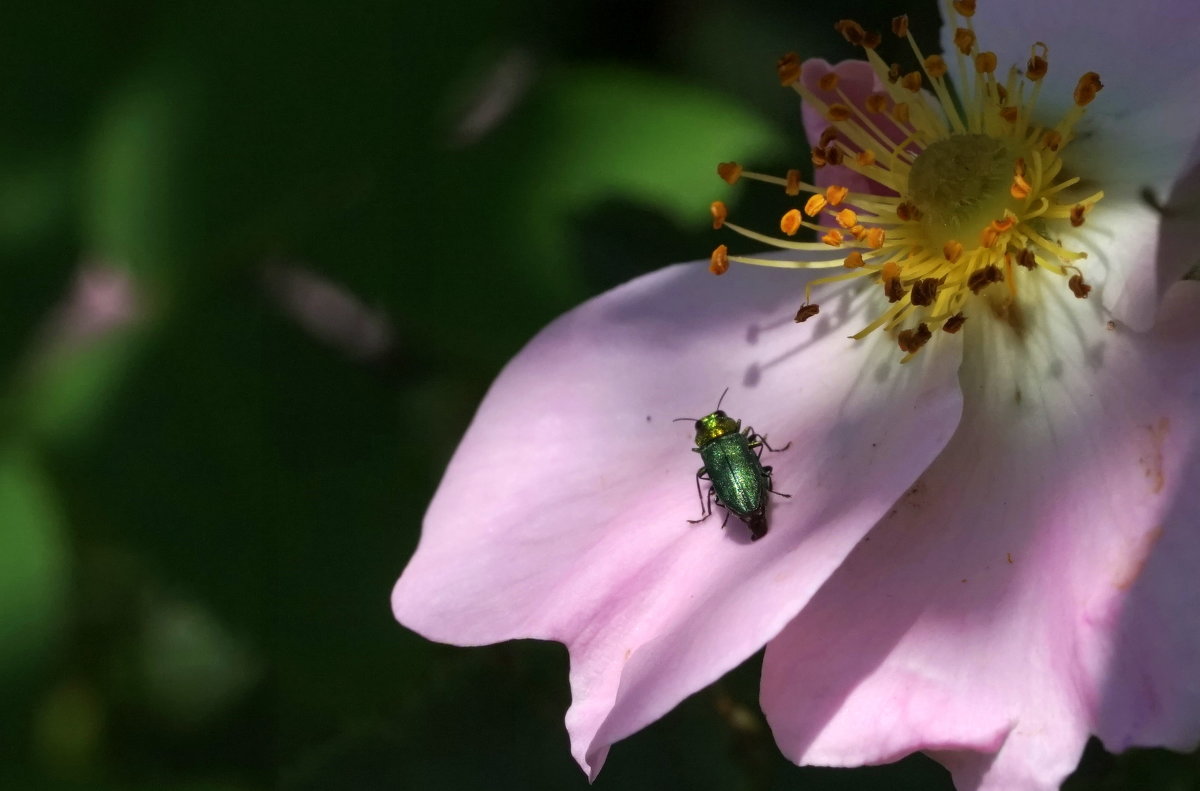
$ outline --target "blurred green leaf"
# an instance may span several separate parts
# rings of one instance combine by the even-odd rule
[[[614,66],[568,69],[550,76],[543,89],[543,101],[552,124],[536,154],[537,162],[529,171],[531,218],[576,211],[596,201],[618,195],[654,206],[682,225],[708,225],[708,196],[721,185],[715,171],[717,162],[735,157],[749,158],[779,152],[785,139],[759,116],[730,97],[657,75]]]
[[[151,62],[108,96],[92,133],[87,156],[82,225],[89,253],[130,268],[140,281],[159,284],[169,280],[171,271],[197,252],[192,228],[196,218],[188,216],[190,198],[181,172],[186,158],[192,153],[198,113],[195,78],[182,69]]]
[[[0,558],[0,685],[8,688],[24,679],[45,656],[57,639],[62,628],[67,586],[67,549],[57,497],[35,459],[26,449],[11,445],[0,447]]]
[[[536,117],[542,144],[526,150],[531,157],[517,163],[510,209],[511,227],[522,232],[515,241],[542,278],[552,277],[569,257],[571,231],[599,205],[618,199],[656,211],[680,228],[702,230],[709,227],[708,205],[724,188],[715,172],[717,162],[730,159],[752,159],[780,154],[786,138],[761,117],[729,97],[660,76],[613,66],[566,69],[550,75],[538,93]],[[708,247],[680,249],[675,257],[658,262],[660,266],[680,260],[706,257]],[[653,241],[635,237],[624,238],[630,254]]]
[[[510,114],[478,144],[456,148],[448,123],[437,140],[410,141],[402,150],[392,182],[400,188],[370,208],[372,213],[309,248],[310,260],[369,300],[380,298],[405,334],[433,354],[448,354],[498,365],[552,317],[594,294],[594,282],[610,283],[612,269],[632,276],[676,261],[706,256],[708,242],[679,244],[668,251],[654,239],[624,236],[612,228],[619,250],[615,261],[604,261],[605,276],[596,277],[584,270],[591,259],[579,254],[576,230],[597,208],[620,200],[672,227],[699,232],[709,227],[708,204],[723,185],[714,173],[717,161],[734,156],[753,156],[781,148],[784,139],[766,123],[732,99],[668,78],[617,66],[543,67],[533,62],[528,92],[517,97]],[[664,250],[662,259],[648,261],[642,250]],[[643,262],[643,269],[630,271],[628,259]]]
[[[102,424],[104,416],[123,385],[124,377],[144,346],[150,327],[125,327],[68,348],[54,348],[29,361],[23,376],[16,381],[15,397],[21,426],[42,440],[62,449],[83,441]]]

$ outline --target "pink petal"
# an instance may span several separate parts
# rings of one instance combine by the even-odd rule
[[[953,771],[958,789],[1053,789],[1074,768],[1089,732],[1098,731],[1113,747],[1152,743],[1189,747],[1200,737],[1200,697],[1194,671],[1200,662],[1195,563],[1200,552],[1200,467],[1196,463],[1200,389],[1200,285],[1182,282],[1170,291],[1159,326],[1148,336],[1105,324],[1096,304],[1046,293],[1036,311],[1027,311],[1024,336],[982,318],[965,326],[963,420],[945,451],[766,650],[761,701],[782,751],[798,763],[857,765],[890,761],[916,750],[930,751]],[[1148,579],[1146,565],[1163,576]]]
[[[1071,105],[1076,80],[1086,71],[1098,71],[1104,86],[1078,130],[1078,139],[1064,152],[1065,173],[1083,176],[1107,195],[1090,215],[1082,237],[1089,269],[1101,268],[1105,286],[1099,290],[1105,306],[1136,329],[1148,329],[1164,291],[1177,281],[1195,256],[1179,255],[1194,238],[1200,219],[1197,197],[1200,186],[1200,104],[1191,98],[1200,79],[1200,58],[1193,42],[1200,25],[1200,6],[1190,0],[1154,0],[1132,3],[1122,0],[1051,4],[1024,0],[1010,3],[980,3],[974,20],[981,48],[998,52],[1001,71],[1013,64],[1023,69],[1032,43],[1039,41],[1049,45],[1049,69],[1038,98],[1042,121],[1053,125]],[[1172,221],[1160,228],[1163,218],[1144,198],[1147,191],[1160,204],[1171,208]],[[943,44],[947,53],[953,53],[953,24],[943,28]]]
[[[393,608],[400,622],[434,640],[470,645],[524,637],[563,641],[570,649],[573,702],[566,719],[576,759],[594,778],[612,743],[645,726],[760,648],[794,616],[860,538],[941,449],[959,419],[958,341],[945,335],[904,368],[890,338],[854,344],[860,294],[827,300],[821,315],[798,327],[791,321],[807,278],[799,273],[740,266],[719,280],[694,264],[657,271],[594,299],[551,324],[514,359],[494,384],[451,463],[426,517],[420,545],[393,592]],[[692,423],[672,423],[671,418],[709,413],[725,386],[732,387],[722,408],[792,449],[764,457],[775,465],[775,488],[794,497],[771,499],[769,535],[752,545],[745,526],[734,518],[721,530],[721,512],[700,526],[686,523],[698,515]]]

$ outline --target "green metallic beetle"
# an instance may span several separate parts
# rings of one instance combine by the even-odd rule
[[[700,453],[705,465],[696,474],[697,491],[702,504],[702,518],[687,521],[696,525],[711,516],[713,496],[727,512],[735,514],[748,526],[753,542],[762,538],[768,531],[766,512],[768,492],[785,497],[791,496],[771,489],[772,467],[762,465],[760,458],[762,446],[773,452],[786,450],[791,443],[776,450],[767,443],[765,435],[758,435],[751,426],[742,431],[740,420],[733,419],[720,409],[723,393],[715,411],[695,421],[696,434],[694,451]],[[700,483],[703,479],[711,482],[707,498],[703,494]]]

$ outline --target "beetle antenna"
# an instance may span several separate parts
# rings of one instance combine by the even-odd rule
[[[682,417],[678,418],[674,418],[671,422],[690,421],[695,422],[697,419],[690,418],[686,417]]]
[[[725,396],[729,392],[729,387],[726,387],[718,401],[716,408],[716,410],[719,410]]]

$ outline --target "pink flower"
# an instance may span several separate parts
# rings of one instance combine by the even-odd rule
[[[788,261],[761,257],[717,280],[694,264],[667,268],[602,295],[550,324],[500,374],[454,458],[427,514],[420,546],[392,593],[397,619],[429,638],[466,646],[527,637],[563,641],[570,651],[572,704],[566,720],[576,760],[595,777],[611,744],[645,726],[766,644],[761,702],[781,750],[797,763],[848,766],[886,762],[922,749],[950,768],[959,789],[1051,789],[1071,771],[1092,732],[1114,751],[1138,744],[1191,749],[1200,737],[1200,585],[1200,419],[1200,285],[1176,281],[1194,257],[1186,191],[1200,152],[1200,105],[1190,98],[1200,64],[1188,42],[1200,15],[1182,2],[1103,2],[1044,10],[1031,2],[985,5],[971,21],[952,15],[945,31],[946,68],[972,80],[955,110],[935,59],[921,78],[889,82],[848,63],[822,82],[823,64],[806,62],[798,89],[820,114],[805,116],[814,147],[840,151],[796,201],[810,210],[781,221],[840,232],[842,241],[789,242]],[[690,426],[670,419],[707,413],[728,384],[724,409],[791,449],[771,455],[774,477],[768,534],[753,544],[742,522],[687,524],[698,515]],[[797,327],[791,316],[808,288],[821,312]],[[984,44],[1027,74],[989,71]],[[862,178],[853,185],[829,168],[841,166]],[[837,136],[820,137],[831,116]]]

